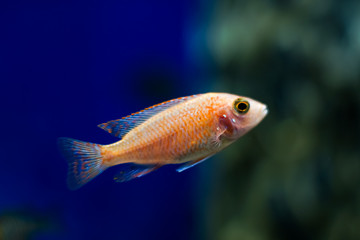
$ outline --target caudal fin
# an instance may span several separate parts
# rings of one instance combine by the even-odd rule
[[[92,143],[84,142],[68,138],[58,138],[58,144],[60,149],[63,155],[68,162],[68,176],[67,180],[68,186],[72,191],[79,188],[91,180],[105,170],[107,167],[102,164],[103,163],[101,153],[101,145]]]

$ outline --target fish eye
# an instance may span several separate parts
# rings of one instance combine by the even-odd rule
[[[234,107],[237,112],[241,114],[244,114],[248,112],[250,107],[250,106],[249,102],[243,99],[239,98],[234,102]]]

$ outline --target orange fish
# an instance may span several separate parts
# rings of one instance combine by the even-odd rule
[[[179,98],[158,104],[117,120],[110,121],[99,125],[100,128],[121,139],[113,144],[105,145],[84,142],[67,138],[59,138],[59,146],[68,162],[68,185],[70,189],[77,189],[85,184],[109,167],[126,163],[132,163],[131,166],[117,174],[114,179],[119,183],[143,176],[167,164],[177,164],[184,163],[177,169],[178,173],[199,163],[228,146],[258,124],[266,115],[268,111],[266,105],[252,99],[225,93],[207,93]]]

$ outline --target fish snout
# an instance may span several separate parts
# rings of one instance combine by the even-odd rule
[[[264,107],[262,111],[265,117],[267,115],[269,111],[267,105],[264,105]]]
[[[254,123],[253,127],[255,126],[259,123],[265,118],[269,111],[267,105],[263,104],[258,108],[258,109],[256,113],[255,115],[254,113],[254,117],[253,119]]]

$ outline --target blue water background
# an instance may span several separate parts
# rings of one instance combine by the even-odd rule
[[[103,144],[111,143],[118,140],[96,126],[100,123],[119,118],[165,100],[197,93],[210,89],[205,80],[207,74],[200,68],[194,70],[189,52],[189,32],[200,14],[196,15],[197,1],[120,1],[0,1],[0,29],[1,123],[0,212],[29,208],[33,214],[43,216],[54,226],[48,231],[37,233],[32,239],[197,239],[199,231],[196,224],[197,219],[199,188],[193,185],[198,175],[197,169],[178,174],[173,166],[165,167],[143,178],[120,184],[111,180],[117,169],[110,169],[78,191],[69,191],[66,185],[67,166],[65,161],[59,153],[56,143],[58,137],[68,137]]]

